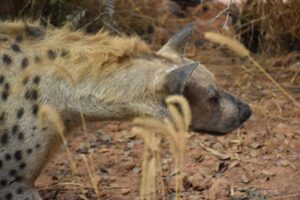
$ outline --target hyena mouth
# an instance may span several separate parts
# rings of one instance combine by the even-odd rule
[[[239,107],[240,125],[242,124],[252,115],[252,111],[249,105],[245,104],[243,104]]]
[[[222,136],[227,134],[230,132],[224,132],[214,131],[210,131],[203,129],[193,129],[192,131],[200,133],[202,133],[215,136]]]

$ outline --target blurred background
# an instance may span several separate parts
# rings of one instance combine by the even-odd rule
[[[79,30],[92,34],[104,28],[117,35],[138,35],[150,44],[153,49],[159,49],[178,29],[191,22],[196,22],[197,28],[187,47],[186,56],[202,63],[216,75],[220,85],[250,103],[253,113],[251,119],[240,128],[229,135],[217,137],[192,132],[185,157],[184,190],[181,195],[182,199],[191,200],[207,199],[236,200],[264,200],[268,199],[289,200],[300,200],[300,109],[296,106],[262,73],[248,60],[240,58],[227,48],[210,42],[204,38],[205,31],[213,31],[237,39],[250,50],[253,57],[296,101],[300,102],[300,0],[144,0],[0,0],[0,20],[39,20],[41,24],[50,28],[68,26],[73,30]],[[72,174],[66,151],[62,148],[57,159],[50,163],[39,179],[37,185],[44,199],[97,199],[87,171],[80,155],[87,155],[94,172],[94,177],[100,192],[100,199],[120,200],[139,199],[139,193],[143,147],[143,141],[130,133],[129,122],[98,122],[88,124],[88,136],[83,136],[81,128],[74,133],[74,137],[68,144],[77,163],[79,170],[78,174]],[[159,199],[174,199],[174,172],[172,168],[173,158],[164,145],[161,150],[162,158],[162,183],[158,182],[157,191]],[[220,157],[216,156],[209,151],[203,145],[219,153]]]
[[[212,26],[219,29],[224,21],[224,16],[229,12],[233,34],[238,35],[240,40],[250,49],[254,52],[273,53],[285,53],[300,49],[300,4],[298,0],[265,0],[261,1],[249,0],[214,0],[216,1],[208,0],[0,0],[0,17],[2,20],[13,19],[38,19],[45,23],[48,23],[54,26],[62,26],[68,23],[72,29],[83,29],[89,33],[95,32],[104,27],[118,34],[124,33],[129,34],[137,34],[146,40],[152,43],[159,43],[165,41],[169,36],[170,32],[191,21],[197,21],[199,26],[208,29]],[[219,11],[231,2],[229,10],[212,23],[210,21]]]

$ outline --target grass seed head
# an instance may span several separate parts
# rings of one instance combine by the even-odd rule
[[[239,56],[242,57],[246,57],[250,56],[250,54],[249,50],[245,48],[243,44],[242,44],[238,41],[232,38],[225,36],[222,35],[217,33],[210,32],[206,32],[204,35],[206,39],[210,41],[218,44],[227,46],[230,49],[234,52]]]

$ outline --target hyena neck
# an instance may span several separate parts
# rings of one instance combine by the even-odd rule
[[[92,78],[86,77],[73,85],[65,78],[52,77],[56,75],[47,72],[48,81],[46,81],[41,85],[43,93],[45,103],[52,105],[60,112],[62,117],[66,125],[70,130],[75,125],[80,125],[81,120],[80,115],[82,114],[86,120],[92,121],[97,120],[128,120],[138,116],[153,116],[164,115],[160,109],[159,102],[154,96],[149,86],[149,82],[153,82],[153,76],[149,76],[149,74],[154,74],[155,68],[151,67],[137,67],[132,66],[125,69],[121,69],[107,76],[103,76],[97,80]]]

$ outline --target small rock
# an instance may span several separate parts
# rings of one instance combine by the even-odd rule
[[[263,146],[264,146],[264,145],[257,142],[254,142],[250,144],[250,147],[254,149],[257,149]]]
[[[276,165],[279,166],[287,167],[289,164],[289,162],[287,160],[281,159],[277,161],[276,160]]]
[[[132,169],[133,173],[138,174],[141,172],[141,168],[140,167],[136,167]]]
[[[222,162],[217,165],[217,169],[216,170],[218,174],[221,174],[225,172],[228,168],[229,164],[227,163]]]
[[[235,167],[239,165],[240,163],[240,161],[238,160],[236,160],[234,161],[229,164],[228,169],[230,169]]]
[[[108,133],[107,132],[102,130],[98,130],[99,135],[100,134],[99,138],[103,143],[107,144],[111,144],[112,142],[112,136]]]
[[[230,187],[229,182],[223,179],[217,179],[212,185],[209,190],[208,192],[209,196],[208,200],[227,200],[229,198],[230,194]]]
[[[207,189],[212,185],[212,181],[211,183],[210,179],[206,178],[199,174],[196,174],[192,176],[185,176],[183,179],[183,184],[185,189],[188,190],[190,188],[191,188],[198,191],[202,191]]]
[[[123,168],[127,170],[128,171],[133,170],[136,166],[136,164],[131,162],[128,162],[123,164]]]
[[[139,145],[143,143],[143,140],[139,139],[137,140],[133,140],[127,143],[127,148],[131,149],[134,148],[135,145]]]
[[[247,192],[241,191],[235,191],[233,195],[232,196],[233,199],[238,200],[245,200],[249,197],[248,196]]]
[[[64,196],[60,198],[65,199],[76,199],[76,195],[77,196],[74,192],[75,191],[67,191],[62,195]]]
[[[97,143],[97,138],[94,136],[90,136],[89,141],[89,145],[92,149],[93,148],[97,147],[98,141]]]
[[[275,173],[272,172],[267,170],[262,170],[262,174],[269,177],[274,176],[275,176]]]
[[[122,188],[121,190],[121,194],[124,195],[126,195],[130,193],[131,192],[130,189]]]
[[[203,161],[204,159],[204,158],[203,154],[198,154],[193,156],[195,160],[199,163]]]
[[[110,151],[110,149],[106,148],[102,148],[100,151],[100,153],[106,153]]]
[[[79,147],[76,151],[76,153],[84,154],[88,154],[89,149],[85,143],[81,143],[80,142]]]
[[[247,176],[244,174],[243,173],[240,177],[240,181],[243,183],[249,183],[250,181],[248,177],[249,176]]]
[[[127,158],[131,155],[132,151],[130,150],[125,150],[124,152],[124,156]]]

